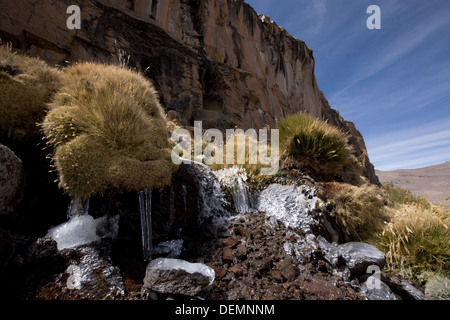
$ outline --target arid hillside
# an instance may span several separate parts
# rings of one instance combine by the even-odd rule
[[[417,195],[424,196],[428,195],[428,200],[433,204],[438,205],[450,196],[450,161],[441,164],[417,169],[403,169],[392,171],[382,171],[376,170],[376,173],[379,179],[382,184],[392,183],[395,185],[408,189]]]

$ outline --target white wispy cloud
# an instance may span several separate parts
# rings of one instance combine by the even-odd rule
[[[450,160],[450,118],[418,126],[414,126],[410,128],[372,137],[367,137],[366,142],[371,160],[375,165],[376,169],[383,170],[407,169],[412,168],[445,162]]]
[[[432,22],[432,23],[415,28],[415,30],[406,35],[402,35],[392,41],[388,47],[384,50],[385,54],[380,56],[375,59],[370,60],[365,64],[361,65],[360,72],[353,77],[352,81],[343,88],[331,96],[330,101],[334,101],[341,95],[359,83],[373,76],[403,57],[421,44],[431,34],[446,23],[448,21],[439,19]]]

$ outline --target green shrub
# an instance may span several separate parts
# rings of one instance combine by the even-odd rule
[[[359,170],[351,147],[348,142],[348,136],[336,128],[321,120],[312,118],[308,113],[300,113],[295,115],[290,116],[278,123],[278,127],[280,136],[280,146],[282,154],[285,160],[285,166],[288,169],[296,168],[307,172],[317,179],[328,180],[333,180],[335,176],[347,171],[353,172]]]
[[[115,189],[123,191],[138,191],[147,188],[163,187],[170,182],[171,175],[175,168],[171,160],[171,152],[166,117],[158,100],[158,96],[151,83],[138,73],[121,67],[89,63],[81,63],[68,68],[62,76],[62,87],[51,104],[51,108],[42,124],[43,130],[50,144],[55,147],[54,162],[59,174],[60,184],[69,194],[85,198],[95,194],[102,193],[108,189]]]
[[[13,52],[9,46],[4,45],[0,47],[0,132],[8,134],[11,138],[22,139],[33,136],[38,136],[40,132],[36,124],[42,121],[48,108],[47,104],[60,86],[60,73],[57,69],[49,67],[45,62],[39,59],[30,57]]]

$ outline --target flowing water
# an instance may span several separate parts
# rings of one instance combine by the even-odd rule
[[[228,168],[219,170],[213,172],[218,179],[221,185],[226,188],[230,190],[233,201],[234,207],[236,212],[240,214],[250,213],[255,210],[252,210],[248,187],[246,183],[247,177],[245,169],[238,167]]]

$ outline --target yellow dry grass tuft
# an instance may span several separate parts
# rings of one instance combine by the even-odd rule
[[[365,184],[359,187],[345,183],[330,182],[324,185],[327,199],[332,205],[331,214],[335,219],[342,239],[347,242],[356,240],[361,241],[366,239],[375,232],[379,231],[383,228],[384,224],[389,218],[386,208],[386,201],[384,192],[377,186],[370,184]]]
[[[122,191],[135,191],[166,186],[170,181],[171,175],[176,166],[171,162],[168,125],[164,112],[159,102],[157,93],[151,83],[138,73],[121,67],[91,63],[82,63],[67,68],[62,77],[62,87],[51,104],[51,109],[41,125],[50,144],[56,148],[54,159],[55,165],[59,173],[60,184],[69,194],[85,198],[95,194],[102,193],[108,189],[116,189]]]
[[[45,62],[39,59],[30,57],[13,52],[10,46],[2,45],[0,48],[0,132],[8,134],[10,137],[18,139],[25,139],[32,136],[38,136],[40,132],[36,124],[42,121],[45,116],[48,106],[47,105],[60,86],[60,73],[57,69],[49,67]]]
[[[450,273],[450,250],[449,211],[442,206],[432,206],[428,207],[418,204],[403,204],[395,208],[391,208],[390,211],[391,218],[382,231],[373,238],[372,242],[386,253],[387,265],[391,270],[407,270],[414,275],[418,275],[425,271],[441,272],[449,277]]]

